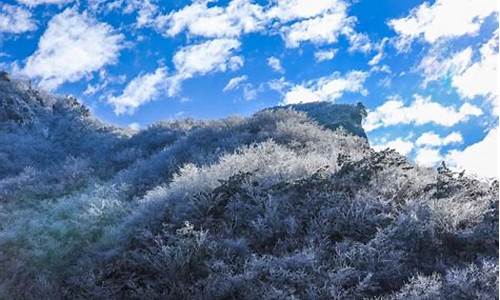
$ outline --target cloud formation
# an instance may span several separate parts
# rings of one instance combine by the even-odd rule
[[[214,72],[224,72],[228,70],[238,70],[244,63],[244,58],[234,54],[240,48],[241,44],[238,40],[222,38],[206,41],[202,43],[188,46],[182,48],[174,54],[173,61],[176,72],[173,76],[169,77],[169,95],[172,96],[178,93],[184,80],[197,76],[204,75]]]
[[[416,146],[428,146],[432,147],[445,146],[451,144],[458,143],[462,143],[463,139],[462,135],[458,132],[453,132],[448,135],[443,137],[431,131],[425,132],[419,136],[419,137],[416,141]]]
[[[324,15],[294,23],[292,25],[283,27],[281,31],[283,35],[287,47],[292,48],[299,47],[302,42],[309,42],[315,44],[331,44],[337,42],[339,35],[346,32],[346,28],[350,28],[353,24],[354,19],[348,17],[344,7],[340,6],[334,10]]]
[[[480,141],[467,147],[461,151],[455,150],[450,151],[446,158],[449,163],[456,168],[460,169],[464,169],[469,172],[482,177],[493,177],[498,178],[498,172],[497,168],[498,162],[498,126],[488,132],[484,138]]]
[[[208,38],[237,37],[243,33],[248,33],[257,31],[262,29],[264,20],[263,9],[260,5],[251,3],[249,0],[234,0],[229,3],[227,7],[215,6],[208,7],[209,1],[197,1],[177,11],[172,12],[167,15],[158,17],[155,21],[157,27],[164,28],[166,36],[174,36],[184,31],[190,35],[200,36]]]
[[[158,95],[160,91],[166,89],[167,71],[165,67],[160,67],[152,73],[143,74],[138,76],[128,83],[128,84],[120,96],[113,96],[108,99],[108,102],[114,106],[114,112],[119,115],[125,113],[132,114],[140,106],[155,99]]]
[[[0,32],[18,34],[30,31],[36,30],[37,27],[35,22],[32,18],[32,14],[27,10],[21,7],[7,4],[0,4]]]
[[[297,85],[291,87],[285,94],[283,102],[285,104],[306,103],[320,101],[334,101],[342,96],[345,92],[358,92],[366,95],[367,92],[363,85],[368,75],[368,72],[356,71],[352,71],[343,76],[336,72],[329,76],[326,76]]]
[[[440,153],[440,149],[432,148],[428,147],[424,147],[417,150],[417,153],[415,158],[415,162],[420,165],[426,167],[433,167],[442,161],[443,161],[443,157]]]
[[[267,59],[267,61],[268,65],[275,71],[279,73],[283,73],[284,71],[284,70],[281,64],[281,61],[277,58],[273,56],[272,56]]]
[[[199,44],[187,46],[179,50],[173,57],[173,62],[178,74],[185,78],[189,78],[195,75],[204,75],[211,72],[218,71],[235,70],[243,65],[243,57],[234,55],[234,53],[241,45],[239,41],[234,39],[214,39]]]
[[[388,148],[396,151],[402,155],[406,156],[407,155],[414,149],[414,145],[412,141],[405,140],[400,137],[393,140],[384,143],[378,144],[376,144],[372,146],[376,151],[380,151]]]
[[[364,124],[364,129],[369,132],[382,127],[387,127],[402,124],[410,124],[421,125],[431,123],[442,126],[450,127],[460,122],[466,121],[473,116],[479,116],[483,113],[480,108],[471,104],[467,103],[462,104],[458,109],[453,106],[443,106],[438,102],[432,101],[430,97],[424,97],[420,95],[414,95],[415,100],[407,107],[399,97],[393,97],[374,110],[369,112]]]
[[[440,40],[454,38],[466,35],[472,35],[477,34],[484,19],[493,13],[497,12],[497,7],[495,1],[487,0],[438,0],[431,5],[427,1],[410,11],[408,16],[403,18],[390,20],[389,24],[400,37],[397,44],[400,50],[406,50],[412,41],[419,38],[429,43],[434,43]]]
[[[337,52],[337,50],[336,49],[333,49],[329,50],[320,50],[315,52],[314,55],[316,61],[319,62],[330,60],[332,60],[335,56]]]
[[[80,13],[73,9],[67,9],[51,19],[46,30],[41,37],[36,51],[30,56],[21,72],[28,77],[39,79],[39,84],[44,88],[51,90],[66,82],[75,82],[108,65],[116,62],[120,51],[123,47],[124,35],[117,33],[109,24],[101,23],[84,13]]]
[[[235,77],[229,80],[229,81],[225,87],[224,86],[223,92],[231,91],[232,90],[237,89],[240,85],[248,80],[248,78],[246,75],[242,75],[242,76]]]
[[[28,6],[32,7],[40,5],[49,4],[61,5],[71,3],[74,1],[72,0],[17,0],[17,2],[21,3]]]
[[[452,80],[452,84],[458,91],[461,96],[465,98],[471,99],[477,96],[484,96],[492,101],[497,108],[498,106],[497,100],[498,94],[497,80],[498,68],[498,29],[489,41],[482,45],[480,49],[480,59],[474,63],[470,63],[460,72],[455,73]]]

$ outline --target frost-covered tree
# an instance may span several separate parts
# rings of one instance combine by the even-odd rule
[[[247,118],[231,118],[209,121],[184,120],[158,123],[136,133],[107,125],[93,118],[87,109],[73,98],[49,95],[8,77],[0,80],[0,299],[368,299],[496,299],[498,294],[498,181],[481,180],[449,170],[444,164],[436,170],[418,167],[394,151],[375,151],[370,148],[361,126],[365,107],[322,103],[266,109]]]

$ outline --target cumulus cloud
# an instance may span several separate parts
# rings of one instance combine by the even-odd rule
[[[423,84],[424,88],[429,82],[434,81],[449,75],[454,76],[463,73],[471,63],[472,59],[473,51],[471,47],[467,47],[467,48],[448,57],[442,58],[442,53],[433,53],[440,51],[436,49],[427,55],[422,59],[417,67],[417,71],[421,73],[424,78]]]
[[[353,24],[354,19],[347,16],[345,5],[337,7],[328,13],[317,17],[294,23],[291,25],[282,27],[281,31],[284,37],[287,48],[294,48],[299,47],[302,42],[310,42],[316,44],[330,44],[336,42],[340,34],[346,32],[346,28],[351,28]]]
[[[300,0],[273,1],[272,5],[265,12],[268,23],[272,24],[272,28],[276,28],[281,34],[288,48],[297,48],[303,43],[307,42],[319,45],[336,43],[340,35],[346,36],[350,44],[349,51],[356,51],[367,52],[372,50],[372,45],[367,35],[355,31],[354,26],[357,18],[347,15],[348,2],[341,0],[320,0],[316,1]],[[333,58],[331,53],[323,52],[324,56],[318,56],[325,60],[329,57]]]
[[[365,95],[367,92],[363,85],[368,75],[368,73],[360,71],[352,71],[343,76],[336,72],[329,76],[322,77],[318,79],[312,80],[302,84],[293,86],[286,92],[283,100],[284,104],[306,103],[320,101],[334,101],[342,96],[345,92],[359,92]]]
[[[122,48],[123,35],[116,33],[112,27],[104,23],[100,23],[86,14],[81,14],[73,9],[67,9],[61,13],[53,17],[48,24],[48,28],[43,34],[39,41],[37,50],[30,56],[21,72],[29,77],[39,79],[41,86],[49,90],[54,89],[65,82],[75,82],[108,64],[115,63]]]
[[[406,156],[407,155],[413,150],[414,146],[413,142],[399,138],[384,143],[378,144],[376,144],[372,146],[376,151],[380,151],[388,148],[396,150],[396,151],[402,155]]]
[[[399,37],[398,46],[400,50],[405,50],[414,39],[421,38],[429,43],[433,43],[442,39],[446,39],[469,35],[477,34],[485,18],[497,11],[496,2],[489,0],[438,0],[431,5],[426,2],[413,9],[408,16],[403,18],[390,20],[389,25],[398,33]]]
[[[450,78],[451,86],[455,88],[462,98],[467,99],[472,99],[477,96],[481,96],[491,101],[498,111],[497,96],[498,98],[496,77],[498,69],[498,31],[496,31],[491,39],[482,45],[479,50],[478,60],[474,61],[474,51],[472,47],[468,47],[447,57],[440,52],[440,48],[434,50],[423,58],[417,68],[424,78],[423,84],[424,88],[429,82],[438,80],[444,78]]]
[[[474,144],[470,145],[461,151],[457,150],[453,150],[449,152],[446,158],[450,165],[459,169],[464,169],[467,171],[482,177],[493,177],[498,178],[498,172],[497,168],[498,160],[498,126],[488,132],[484,139]]]
[[[31,7],[46,4],[55,4],[59,5],[66,4],[73,2],[73,0],[17,0],[18,2]]]
[[[266,13],[267,17],[271,19],[277,19],[286,22],[299,19],[308,19],[326,13],[335,8],[345,6],[344,1],[338,0],[318,0],[314,1],[306,0],[276,0],[272,2],[274,4]]]
[[[420,165],[426,167],[432,167],[439,163],[439,162],[443,161],[443,157],[440,153],[440,150],[435,148],[429,148],[426,147],[418,149],[415,159],[415,162]]]
[[[348,49],[349,52],[354,52],[358,51],[359,52],[366,53],[370,52],[373,48],[374,47],[368,36],[365,34],[356,32],[352,27],[346,27],[343,31],[349,41],[350,45]]]
[[[267,59],[267,63],[273,70],[277,72],[282,73],[284,72],[284,70],[281,64],[281,61],[277,58],[273,56],[272,56]]]
[[[231,0],[226,6],[216,5],[208,5],[213,1],[201,0],[162,16],[155,5],[148,5],[144,7],[139,2],[134,7],[139,13],[137,24],[141,26],[150,26],[168,36],[174,36],[184,32],[189,36],[198,36],[208,38],[237,38],[243,34],[255,32],[265,32],[269,34],[281,33],[288,47],[295,48],[306,41],[316,44],[326,44],[336,42],[340,34],[346,35],[351,44],[350,50],[359,51],[367,51],[372,47],[367,36],[357,32],[353,28],[357,18],[347,15],[348,4],[343,0],[320,0],[316,1],[298,0],[273,1],[266,6],[262,6],[249,0]]]
[[[0,4],[0,32],[10,33],[17,34],[21,33],[35,30],[37,27],[35,23],[32,19],[32,14],[27,10],[21,7],[7,4]]]
[[[463,139],[462,135],[458,132],[453,132],[448,135],[443,137],[431,131],[422,134],[416,141],[416,145],[419,146],[430,146],[432,147],[443,146],[455,143],[462,143]]]
[[[239,87],[242,83],[247,81],[248,79],[249,78],[245,75],[243,75],[241,76],[235,77],[229,80],[229,81],[225,87],[224,86],[223,92],[225,92],[233,90]]]
[[[225,71],[228,69],[235,70],[243,65],[243,57],[233,55],[234,51],[239,49],[241,43],[235,39],[215,39],[198,44],[189,46],[183,48],[174,55],[173,60],[175,67],[179,74],[186,78],[189,78],[197,74],[202,75],[216,71]]]
[[[393,97],[374,110],[369,112],[363,126],[366,131],[371,131],[381,127],[386,127],[401,124],[410,124],[421,125],[429,123],[433,123],[439,125],[449,127],[461,122],[467,121],[471,116],[481,116],[482,110],[478,107],[468,103],[465,103],[458,109],[453,106],[444,106],[438,102],[432,101],[430,97],[424,97],[420,95],[414,95],[415,100],[408,106],[405,106],[403,101],[397,97]]]
[[[498,54],[498,31],[496,31],[492,38],[480,48],[480,59],[476,62],[468,64],[466,68],[460,69],[460,72],[455,73],[452,80],[452,84],[457,90],[461,96],[470,99],[476,96],[484,96],[493,101],[498,108],[497,97],[497,88]]]
[[[316,51],[314,54],[315,60],[318,62],[320,62],[328,60],[332,60],[335,56],[337,52],[337,50],[336,49],[332,49],[330,50],[324,50]]]
[[[155,72],[144,74],[138,76],[128,83],[121,95],[117,96],[113,96],[108,99],[108,103],[114,106],[114,112],[119,115],[125,113],[132,114],[140,106],[155,99],[158,95],[160,91],[166,87],[167,71],[165,67],[159,67]]]
[[[160,8],[149,0],[128,0],[125,7],[124,12],[127,13],[137,12],[136,22],[136,26],[140,28],[148,26],[152,26],[153,27],[157,26],[156,21],[157,16],[160,12]],[[98,1],[94,2],[93,9],[96,11],[106,9],[111,11],[125,3],[119,1],[105,2],[97,0]],[[105,8],[100,7],[101,4],[106,4]]]
[[[263,28],[263,8],[259,5],[251,3],[249,0],[234,0],[229,3],[227,7],[215,6],[208,6],[209,1],[197,1],[179,10],[164,16],[160,16],[154,21],[159,28],[165,28],[165,34],[169,36],[174,36],[184,31],[191,35],[214,38],[229,37],[236,37],[243,33],[255,32]]]
[[[245,74],[241,76],[235,77],[231,79],[230,80],[224,88],[222,92],[226,92],[234,90],[241,89],[243,90],[243,99],[248,100],[246,101],[254,100],[257,96],[258,93],[261,88],[255,88],[253,84],[247,82],[248,78]]]
[[[227,39],[223,38],[206,41],[202,43],[181,48],[173,57],[173,61],[176,71],[176,73],[168,79],[169,91],[169,96],[176,95],[179,91],[183,81],[198,75],[203,75],[214,72],[224,72],[228,70],[235,70],[239,68],[243,65],[244,61],[242,57],[234,54],[240,47],[240,42],[235,39]]]

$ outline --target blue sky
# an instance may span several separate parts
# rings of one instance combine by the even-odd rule
[[[310,0],[255,1],[247,0],[217,1],[101,0],[8,0],[0,3],[0,67],[18,77],[28,79],[45,89],[62,94],[73,94],[92,109],[99,118],[117,125],[143,127],[159,120],[190,117],[210,119],[234,115],[249,115],[265,107],[298,102],[331,101],[338,103],[364,103],[370,112],[364,126],[372,145],[379,149],[390,147],[426,166],[432,166],[444,159],[456,166],[483,176],[494,176],[496,172],[496,138],[498,130],[497,70],[498,52],[498,11],[494,0],[384,1]]]

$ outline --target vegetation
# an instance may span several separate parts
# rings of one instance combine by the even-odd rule
[[[496,299],[498,295],[498,181],[486,181],[449,170],[444,164],[436,170],[418,167],[390,149],[378,152],[371,149],[360,126],[364,111],[363,107],[339,106],[324,104],[267,109],[247,118],[231,118],[215,121],[184,120],[160,123],[138,132],[108,126],[92,118],[87,109],[71,98],[51,96],[38,92],[25,83],[0,79],[0,299],[51,299],[72,298],[108,299]]]

